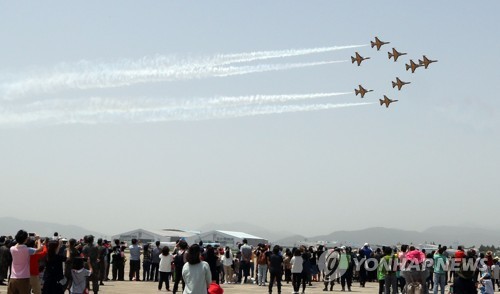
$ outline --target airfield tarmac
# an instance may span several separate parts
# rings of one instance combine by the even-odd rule
[[[127,281],[117,282],[110,281],[105,282],[105,286],[101,286],[99,293],[114,294],[121,294],[125,293],[129,294],[156,293],[160,293],[157,288],[157,283],[149,282],[143,282]],[[268,287],[261,287],[249,283],[244,285],[238,284],[221,285],[225,294],[268,293]],[[359,284],[354,284],[352,288],[352,293],[378,293],[378,283],[367,283],[366,287],[364,288],[359,287]],[[330,293],[341,292],[341,286],[336,284],[334,287],[333,292],[322,292],[323,284],[321,283],[313,282],[313,287],[307,287],[305,293]],[[282,288],[282,293],[292,293],[292,288],[291,283],[287,284],[285,283]],[[278,293],[275,286],[272,293]],[[164,288],[161,292],[169,293]]]

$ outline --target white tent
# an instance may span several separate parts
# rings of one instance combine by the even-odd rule
[[[126,232],[112,236],[112,240],[117,239],[130,243],[131,240],[135,238],[143,243],[159,241],[162,242],[174,242],[181,239],[185,240],[190,244],[200,242],[199,233],[173,229],[157,230],[148,230],[139,228],[139,229],[134,230]]]
[[[264,243],[265,244],[269,242],[266,239],[245,233],[241,232],[230,231],[216,230],[211,231],[200,234],[199,238],[200,237],[204,244],[211,243],[217,243],[223,247],[228,246],[232,248],[237,248],[238,244],[243,242],[243,239],[247,239],[249,245],[255,246],[260,243]]]

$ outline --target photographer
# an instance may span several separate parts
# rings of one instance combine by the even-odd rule
[[[12,255],[12,260],[11,275],[8,286],[8,293],[30,293],[30,256],[38,252],[42,251],[41,243],[37,235],[36,240],[36,248],[28,248],[25,244],[28,239],[28,233],[23,230],[19,230],[16,235],[15,238],[17,244],[9,249]]]

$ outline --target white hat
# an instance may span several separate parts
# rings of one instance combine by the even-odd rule
[[[367,243],[365,243],[364,246],[365,247],[369,246],[369,244]]]

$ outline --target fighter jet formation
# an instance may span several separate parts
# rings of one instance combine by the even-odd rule
[[[392,48],[392,53],[390,52],[388,52],[388,55],[389,59],[393,58],[394,60],[395,63],[399,57],[403,55],[407,55],[407,53],[398,52],[395,48]]]
[[[418,59],[418,63],[414,62],[411,58],[408,63],[404,64],[407,72],[411,69],[411,74],[415,73],[416,69],[420,67],[427,69],[430,64],[433,63],[438,62],[438,60],[432,60],[423,55],[422,59]],[[387,52],[389,60],[392,58],[394,62],[397,62],[399,57],[407,55],[407,53],[397,51],[394,47],[391,51]],[[386,42],[382,41],[376,36],[374,41],[370,41],[371,45],[371,49],[376,47],[377,51],[380,51],[381,47],[386,44],[390,44],[390,42]],[[409,82],[402,81],[399,77],[396,77],[396,81],[391,81],[392,85],[392,88],[397,88],[399,92],[404,85],[412,84]],[[355,61],[359,67],[364,60],[370,59],[370,57],[363,57],[357,52],[355,52],[355,57],[351,55],[351,60],[354,65]],[[383,99],[379,99],[380,105],[385,105],[387,109],[391,103],[399,101],[400,100],[392,99],[388,98],[387,95],[383,95]],[[368,92],[372,92],[374,90],[368,90],[361,86],[363,85],[358,85],[358,89],[354,90],[356,96],[360,95],[362,99]]]
[[[423,64],[426,70],[431,63],[437,62],[437,60],[429,60],[424,54],[423,56],[423,60],[420,60],[419,58],[419,63],[422,67]]]
[[[357,52],[355,52],[355,55],[356,57],[351,56],[352,63],[357,62],[357,65],[360,66],[362,61],[369,59],[371,58],[369,57],[363,57]]]
[[[378,37],[375,37],[375,41],[371,41],[371,48],[377,47],[377,51],[379,51],[382,46],[386,44],[388,44],[391,42],[384,42],[378,39]]]
[[[406,70],[407,72],[410,68],[413,74],[417,68],[421,66],[420,64],[416,64],[413,60],[410,60],[410,64],[405,64],[406,68]]]
[[[387,109],[391,103],[399,101],[397,100],[393,100],[389,99],[386,95],[384,95],[384,99],[379,99],[380,103],[381,106],[385,104],[386,106]]]
[[[358,89],[354,89],[356,97],[359,93],[361,96],[361,98],[364,98],[364,95],[369,92],[371,92],[374,90],[368,90],[364,88],[360,85],[359,86],[359,91]]]
[[[401,81],[397,76],[396,78],[396,82],[392,81],[392,86],[394,89],[397,85],[399,92],[403,86],[412,83],[410,82],[405,82]]]

